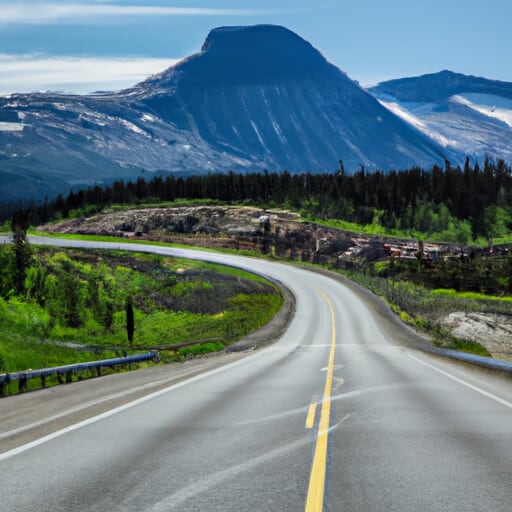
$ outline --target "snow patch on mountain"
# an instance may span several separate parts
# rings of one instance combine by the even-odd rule
[[[502,121],[512,128],[512,99],[502,97],[491,94],[469,93],[462,93],[449,98],[453,101],[458,102],[471,108],[487,116],[495,118]]]
[[[414,104],[401,103],[396,101],[387,101],[380,99],[379,102],[385,107],[396,115],[422,132],[429,137],[436,141],[444,147],[450,147],[457,148],[458,144],[457,140],[451,140],[442,134],[431,129],[425,121],[413,113],[414,108]]]
[[[24,127],[25,126],[21,123],[9,122],[0,122],[0,131],[11,132],[19,132],[23,131]]]
[[[462,97],[450,97],[446,102],[440,104],[432,103],[418,103],[381,101],[382,104],[430,137],[444,146],[458,152],[463,156],[469,156],[481,161],[486,156],[506,159],[504,160],[512,162],[512,148],[510,144],[512,137],[512,130],[510,126],[496,116],[491,116],[484,108],[467,101],[461,101]]]
[[[138,134],[143,135],[149,138],[149,135],[143,130],[133,123],[127,120],[123,119],[119,119],[120,123],[128,129]]]

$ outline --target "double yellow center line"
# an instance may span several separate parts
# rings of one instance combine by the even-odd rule
[[[328,443],[328,439],[330,423],[331,403],[331,399],[336,341],[336,327],[333,303],[326,294],[319,290],[319,292],[326,301],[330,311],[331,319],[331,340],[329,358],[327,368],[327,373],[323,397],[322,401],[318,431],[315,449],[306,502],[305,512],[322,512],[324,499],[326,479]],[[316,404],[311,404],[306,423],[306,427],[311,428],[314,422],[314,417],[316,409]]]

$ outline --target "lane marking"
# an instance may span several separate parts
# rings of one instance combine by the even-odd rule
[[[342,377],[336,378],[335,376],[334,381],[334,389],[337,390],[337,389],[345,384],[345,379]]]
[[[457,382],[474,391],[512,410],[512,403],[497,396],[480,388],[445,371],[433,365],[426,362],[411,354],[408,354],[411,358],[425,366],[430,368],[435,371],[447,377],[452,380]]]
[[[318,293],[324,298],[329,308],[331,317],[331,340],[329,357],[324,392],[321,407],[320,418],[316,443],[305,508],[305,512],[322,512],[325,492],[327,464],[328,439],[330,426],[331,398],[335,352],[336,346],[336,327],[334,309],[332,302],[326,294],[322,291],[318,289]]]
[[[345,368],[345,365],[341,364],[338,364],[334,366],[333,369],[334,370]],[[328,367],[325,367],[320,370],[321,372],[325,372],[328,371]]]
[[[309,409],[305,425],[306,430],[307,429],[312,429],[314,424],[316,409],[317,407],[317,403],[311,403]]]

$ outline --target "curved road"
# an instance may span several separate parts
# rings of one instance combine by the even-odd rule
[[[118,243],[114,247],[185,257],[199,258],[246,268],[284,282],[297,297],[297,313],[280,341],[232,363],[184,381],[95,418],[0,455],[0,510],[9,512],[88,510],[93,511],[310,511],[479,511],[512,511],[512,382],[490,373],[430,356],[395,343],[359,298],[336,280],[292,266],[230,255]],[[44,240],[59,245],[106,247],[113,245],[59,240]]]

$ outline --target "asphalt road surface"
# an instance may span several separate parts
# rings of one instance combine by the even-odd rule
[[[128,404],[0,454],[0,510],[5,512],[58,511],[287,511],[444,511],[512,511],[512,380],[428,355],[398,342],[362,299],[335,280],[297,267],[235,256],[157,247],[136,247],[140,250],[211,260],[250,269],[285,283],[296,297],[296,315],[280,341],[228,364],[157,391]],[[52,243],[101,247],[106,244],[58,241]],[[113,244],[133,251],[134,245]]]

